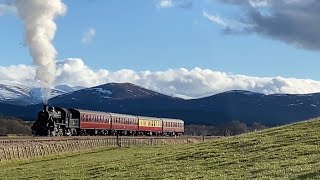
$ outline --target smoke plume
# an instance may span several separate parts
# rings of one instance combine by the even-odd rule
[[[18,13],[21,18],[24,22],[25,34],[25,42],[33,59],[33,63],[37,66],[36,75],[35,79],[40,83],[42,88],[43,94],[43,100],[45,105],[50,97],[51,91],[50,89],[53,87],[55,79],[56,69],[55,59],[57,54],[56,50],[52,43],[57,27],[54,21],[55,17],[60,15],[64,15],[66,11],[66,7],[61,0],[15,0],[15,4]]]

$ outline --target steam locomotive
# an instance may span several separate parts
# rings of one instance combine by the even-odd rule
[[[184,134],[184,121],[179,119],[162,118],[138,116],[122,114],[75,109],[70,109],[58,107],[55,107],[44,105],[43,110],[38,113],[38,118],[32,126],[32,131],[35,136],[68,136],[91,135],[128,135],[126,136],[135,135],[155,135],[172,136]]]

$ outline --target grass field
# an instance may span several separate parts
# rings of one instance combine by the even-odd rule
[[[7,162],[0,164],[0,179],[91,179],[95,178],[102,179],[320,179],[320,120],[314,120],[281,127],[269,129],[261,132],[247,134],[240,136],[228,138],[214,142],[190,145],[146,147],[116,148],[102,149],[62,155],[16,162]]]

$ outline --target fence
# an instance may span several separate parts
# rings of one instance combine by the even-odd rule
[[[78,151],[82,150],[95,148],[100,147],[120,147],[141,146],[145,146],[147,145],[152,146],[157,145],[180,144],[196,143],[214,140],[220,137],[213,137],[209,138],[199,137],[160,138],[156,137],[157,138],[118,137],[113,138],[86,139],[71,140],[37,141],[33,140],[15,141],[5,140],[7,141],[0,141],[0,161],[12,160],[17,159],[25,159],[44,156],[52,154],[57,154],[61,153]]]

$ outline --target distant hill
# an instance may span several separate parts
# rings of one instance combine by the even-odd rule
[[[267,95],[245,91],[238,90],[225,92],[204,98],[187,100],[169,96],[146,89],[139,86],[128,83],[111,83],[84,89],[59,95],[49,100],[50,105],[93,110],[122,113],[137,115],[156,116],[160,117],[179,118],[183,119],[189,124],[195,124],[216,125],[231,121],[236,120],[249,124],[255,122],[270,126],[280,125],[312,118],[320,116],[320,93],[301,95],[283,94]],[[34,119],[36,116],[36,112],[40,110],[42,106],[41,104],[25,106],[8,106],[1,104],[0,114],[13,116],[12,115],[28,119]]]

